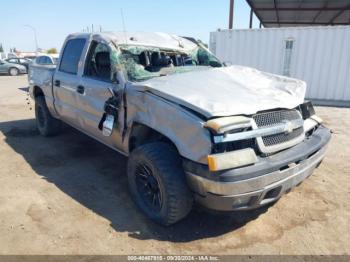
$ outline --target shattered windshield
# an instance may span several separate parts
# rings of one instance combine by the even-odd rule
[[[182,73],[191,71],[207,69],[210,67],[221,67],[222,63],[211,53],[206,48],[199,46],[189,52],[149,47],[126,45],[119,46],[119,51],[116,55],[117,64],[121,65],[127,73],[129,80],[134,81],[144,81],[154,77],[158,77],[178,73]]]

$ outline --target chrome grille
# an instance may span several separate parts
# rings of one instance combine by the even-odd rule
[[[281,110],[279,111],[275,111],[271,112],[261,113],[254,115],[253,118],[259,128],[262,127],[266,127],[281,123],[286,120],[297,120],[301,118],[300,113],[296,110]]]
[[[276,152],[284,149],[294,145],[304,138],[304,133],[303,126],[296,128],[290,132],[286,133],[281,133],[272,135],[264,136],[257,138],[258,145],[261,152],[266,153]],[[253,118],[258,128],[264,128],[269,127],[283,123],[287,121],[299,120],[303,119],[300,114],[297,110],[280,110],[276,111],[261,113],[254,115]]]
[[[293,132],[285,134],[286,133],[281,133],[279,134],[262,137],[262,139],[264,143],[265,146],[270,146],[279,144],[282,142],[289,141],[294,139],[298,137],[303,134],[303,127],[296,128],[298,129],[293,130]]]

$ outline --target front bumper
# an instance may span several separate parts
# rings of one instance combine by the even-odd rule
[[[261,158],[257,164],[250,166],[217,172],[210,172],[207,166],[193,163],[194,162],[184,161],[184,168],[187,175],[187,179],[189,186],[193,191],[197,202],[210,209],[227,211],[236,210],[253,209],[275,201],[285,193],[288,192],[312,174],[313,170],[319,165],[324,157],[328,143],[331,137],[329,129],[321,126],[310,137],[299,144],[291,148],[269,157]]]

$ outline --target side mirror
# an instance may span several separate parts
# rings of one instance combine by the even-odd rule
[[[113,115],[106,115],[106,119],[103,121],[103,125],[102,130],[103,136],[107,136],[107,137],[112,135],[115,119]]]
[[[118,119],[118,114],[121,101],[121,97],[120,93],[116,92],[113,89],[109,88],[108,89],[112,96],[105,102],[104,108],[104,112],[100,121],[98,127],[102,132],[103,136],[111,136],[112,134],[115,123],[117,123]]]

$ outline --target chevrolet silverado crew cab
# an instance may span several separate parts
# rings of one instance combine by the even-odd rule
[[[253,209],[275,201],[307,178],[322,161],[330,138],[330,131],[322,125],[322,120],[317,116],[311,103],[304,101],[306,85],[303,81],[262,72],[254,69],[240,66],[227,66],[216,58],[205,46],[191,38],[159,33],[78,33],[67,36],[56,67],[32,67],[29,79],[31,97],[35,100],[35,113],[38,130],[46,137],[59,133],[62,121],[123,154],[128,156],[127,172],[130,194],[138,206],[149,218],[163,225],[170,225],[184,218],[190,212],[194,201],[212,210],[228,211]]]

